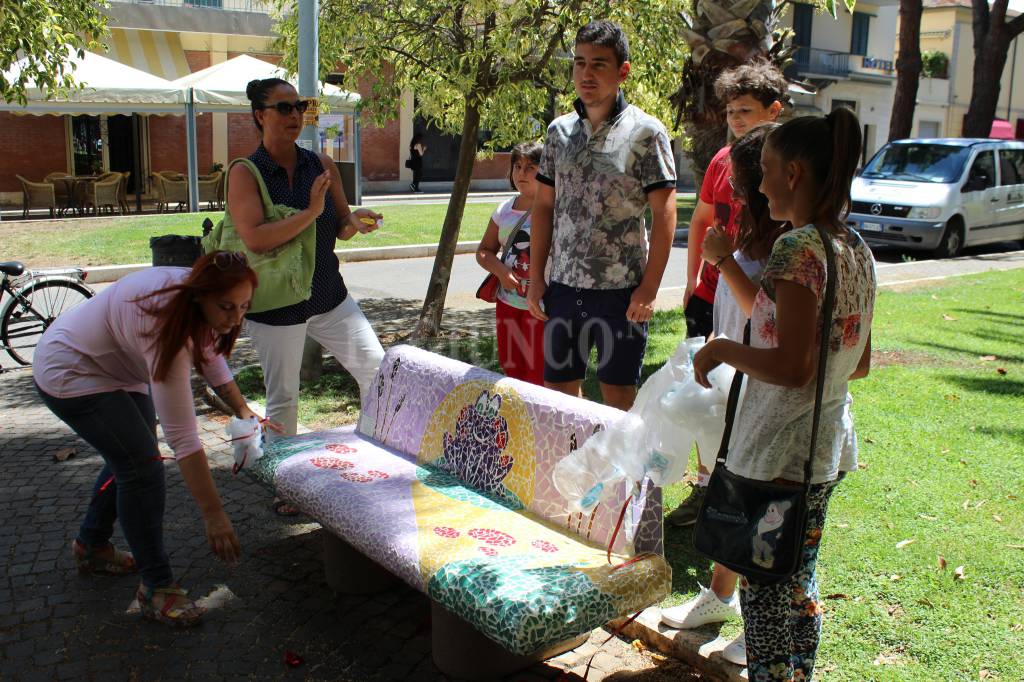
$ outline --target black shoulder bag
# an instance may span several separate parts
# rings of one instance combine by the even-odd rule
[[[831,240],[822,228],[818,227],[826,255],[826,284],[822,310],[821,342],[809,453],[804,469],[804,481],[802,487],[746,478],[729,471],[726,466],[729,443],[738,403],[743,374],[737,371],[728,398],[725,431],[705,498],[699,511],[693,537],[694,547],[717,563],[760,583],[775,584],[793,575],[798,567],[805,539],[807,518],[807,499],[812,473],[812,465],[818,433],[835,296],[835,258]],[[743,343],[749,343],[750,325],[748,321]]]

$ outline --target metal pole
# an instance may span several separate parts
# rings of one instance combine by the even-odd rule
[[[194,90],[190,87],[188,91],[188,96],[186,106],[186,122],[188,165],[187,171],[189,190],[189,212],[198,212],[198,176],[197,153],[197,139],[194,100]]]
[[[354,196],[351,201],[356,205],[362,205],[362,175],[361,170],[362,166],[361,161],[361,128],[359,120],[359,113],[357,111],[353,113],[354,123],[353,129],[354,133],[353,151],[354,151]]]
[[[318,77],[319,73],[318,56],[318,26],[319,0],[298,0],[298,11],[299,42],[298,47],[299,79],[299,95],[304,98],[316,98],[318,94]],[[299,146],[315,151],[319,151],[319,132],[316,125],[307,125],[303,127],[298,142]]]
[[[1011,76],[1009,84],[1007,111],[1006,121],[1011,121],[1011,110],[1013,99],[1015,68],[1017,52],[1017,38],[1020,36],[1015,36],[1012,45],[1013,55],[1011,65]]]
[[[141,214],[142,208],[142,193],[144,185],[141,170],[141,129],[138,113],[132,113],[132,135],[134,144],[133,163],[133,173],[135,185],[136,208],[136,212]]]

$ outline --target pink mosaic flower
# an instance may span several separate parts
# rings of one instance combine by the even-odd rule
[[[325,448],[330,451],[340,454],[350,454],[356,452],[356,449],[346,444],[342,443],[332,443],[326,445]]]
[[[389,478],[389,474],[376,470],[370,470],[366,473],[371,476],[375,478],[383,480]]]
[[[496,549],[486,546],[481,546],[477,548],[480,552],[488,556],[496,556],[500,553]]]
[[[553,553],[559,551],[558,547],[552,543],[547,541],[538,539],[531,542],[531,545],[535,548],[543,552],[549,553]]]
[[[453,528],[449,527],[434,527],[433,531],[437,535],[445,538],[452,539],[456,538],[460,535],[459,531]]]
[[[507,547],[513,545],[516,541],[514,537],[504,532],[492,529],[485,529],[475,528],[468,531],[468,535],[475,539],[494,546]]]
[[[348,481],[356,483],[367,483],[377,480],[372,476],[356,472],[346,472],[341,474],[341,478]]]
[[[319,468],[332,469],[349,469],[355,466],[353,462],[339,458],[333,457],[317,457],[310,459],[310,463]]]

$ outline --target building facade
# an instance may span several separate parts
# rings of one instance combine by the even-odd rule
[[[920,45],[922,53],[934,51],[944,54],[948,59],[947,73],[932,77],[921,77],[914,120],[913,135],[920,137],[957,137],[962,134],[964,118],[969,107],[973,87],[974,45],[971,3],[967,0],[925,0],[922,16]],[[1016,139],[1024,139],[1024,42],[1018,36],[1011,44],[1000,82],[1001,87],[995,117],[1008,122]],[[1008,15],[1012,17],[1018,13],[1010,11]]]
[[[862,156],[868,158],[886,142],[895,87],[895,49],[898,8],[896,0],[876,0],[871,3],[857,2],[854,13],[847,12],[841,2],[837,19],[816,11],[812,4],[794,3],[781,23],[794,30],[794,43],[799,47],[787,75],[814,84],[818,90],[815,95],[797,94],[793,96],[797,114],[825,114],[840,106],[846,106],[857,114],[863,127],[864,146]]]
[[[150,175],[155,171],[187,172],[185,116],[170,115],[139,116],[141,145],[137,151],[130,115],[22,115],[0,111],[0,204],[21,204],[21,187],[16,174],[37,182],[53,171],[81,176],[110,170],[131,171],[136,151],[141,157],[143,192],[151,193]],[[282,57],[274,48],[273,22],[268,7],[258,0],[111,0],[106,57],[171,81],[244,53],[277,65]],[[421,121],[414,121],[412,94],[408,94],[393,119],[382,127],[362,126],[361,155],[364,191],[406,190],[413,176],[404,166],[413,132],[427,130],[433,144],[426,158],[430,170],[424,188],[451,186],[459,140],[438,134]],[[237,157],[250,154],[260,140],[249,113],[201,113],[197,114],[198,170],[202,174]],[[351,128],[327,115],[321,118],[323,150],[339,160],[352,160]],[[477,163],[473,183],[478,188],[507,189],[508,154],[499,154]],[[136,178],[132,177],[127,191],[134,194]],[[359,90],[365,97],[370,89],[362,86]]]

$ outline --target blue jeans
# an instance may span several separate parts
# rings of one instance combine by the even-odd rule
[[[105,463],[95,483],[89,505],[77,537],[82,545],[99,548],[106,546],[112,536],[115,519],[119,522],[140,572],[142,583],[149,588],[168,586],[174,581],[163,539],[163,519],[165,508],[165,479],[156,436],[156,414],[149,395],[120,390],[72,398],[56,398],[36,387],[45,405],[101,455]]]

